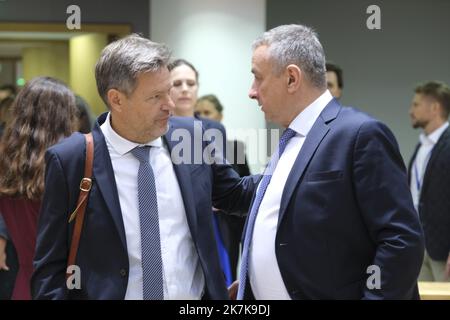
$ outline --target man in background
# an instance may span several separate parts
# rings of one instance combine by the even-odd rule
[[[327,85],[328,89],[333,97],[340,99],[342,95],[343,85],[343,72],[341,68],[337,65],[332,63],[326,63],[326,77]]]
[[[450,202],[447,189],[450,185],[450,132],[448,118],[450,111],[450,88],[444,83],[432,81],[416,87],[414,96],[409,113],[411,118],[412,128],[419,128],[423,130],[419,138],[420,139],[409,165],[409,175],[410,187],[415,207],[420,216],[425,236],[425,254],[419,278],[420,281],[450,281]]]

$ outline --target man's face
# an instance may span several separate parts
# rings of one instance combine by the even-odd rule
[[[137,85],[135,89],[131,94],[122,96],[123,100],[123,104],[119,111],[113,108],[112,112],[112,117],[118,117],[128,132],[127,136],[134,137],[139,137],[139,141],[151,141],[161,136],[167,132],[169,118],[173,112],[174,106],[169,94],[171,87],[169,70],[165,67],[155,72],[147,72],[139,75],[137,79]]]
[[[199,102],[198,102],[195,107],[195,111],[199,116],[220,122],[222,119],[222,114],[218,112],[213,103],[207,100],[203,100]]]
[[[421,94],[416,93],[412,101],[410,108],[409,113],[411,120],[411,124],[413,128],[425,128],[430,121],[437,115],[433,111],[432,106],[433,100]]]
[[[283,71],[280,75],[274,74],[272,60],[267,46],[264,45],[259,47],[253,52],[252,63],[252,71],[254,78],[252,85],[249,92],[249,97],[258,101],[258,104],[265,115],[266,120],[273,122],[286,127],[289,123],[289,116],[287,112],[286,100],[287,94],[285,79]]]
[[[336,73],[333,71],[327,71],[326,73],[326,77],[328,89],[332,95],[334,97],[338,99],[341,97],[342,93],[342,91],[340,87],[339,89],[338,82],[338,81]]]
[[[196,76],[195,72],[189,66],[185,65],[180,65],[171,70],[171,80],[172,88],[170,93],[171,97],[175,104],[175,114],[181,116],[192,116],[194,111],[194,107],[197,99],[198,87]]]

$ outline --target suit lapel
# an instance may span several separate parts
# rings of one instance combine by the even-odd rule
[[[436,144],[433,149],[425,171],[423,177],[423,184],[422,189],[420,195],[425,194],[425,191],[428,185],[429,181],[430,174],[433,169],[434,165],[434,163],[439,157],[440,152],[441,152],[445,145],[445,140],[449,139],[450,133],[450,127],[448,127],[443,133]]]
[[[194,199],[193,186],[191,176],[190,164],[174,164],[172,161],[174,169],[180,188],[187,217],[187,219],[191,232],[191,236],[195,239],[197,227],[197,217]],[[172,141],[170,138],[172,133],[174,129],[172,124],[170,124],[168,132],[163,136],[163,140],[167,143],[170,155],[172,150],[179,141]]]
[[[282,195],[279,212],[278,227],[282,220],[290,200],[296,187],[301,181],[303,174],[316,150],[331,128],[328,125],[329,122],[335,119],[341,107],[333,98],[322,112],[307,135],[286,182]]]
[[[118,232],[124,248],[127,248],[123,221],[114,173],[105,139],[98,124],[97,124],[93,131],[92,131],[94,139],[94,153],[93,176],[100,191],[110,212]],[[100,117],[98,121],[101,121]]]

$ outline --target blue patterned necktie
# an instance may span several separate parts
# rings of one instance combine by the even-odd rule
[[[245,286],[247,278],[249,259],[249,251],[256,217],[263,198],[279,159],[286,148],[288,142],[296,133],[293,129],[287,128],[282,135],[279,142],[278,151],[273,154],[259,185],[248,219],[242,253],[242,259],[240,268],[239,287],[237,297],[238,300],[242,300],[244,296]]]
[[[139,210],[142,256],[141,260],[143,272],[143,300],[164,300],[163,279],[161,249],[157,197],[154,174],[149,161],[150,146],[135,147],[131,152],[140,162],[138,174],[138,196]]]

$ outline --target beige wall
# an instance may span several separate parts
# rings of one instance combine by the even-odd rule
[[[93,34],[82,35],[71,38],[69,43],[70,69],[70,85],[73,91],[85,99],[90,106],[93,114],[98,115],[106,110],[105,105],[98,94],[95,79],[95,65],[100,55],[101,50],[107,45],[107,34],[91,33]]]
[[[69,56],[68,47],[68,43],[64,41],[49,41],[47,42],[40,42],[34,47],[27,47],[22,50],[23,64],[23,76],[26,81],[38,76],[49,76],[54,77],[63,81],[69,84],[69,65],[68,60]]]

